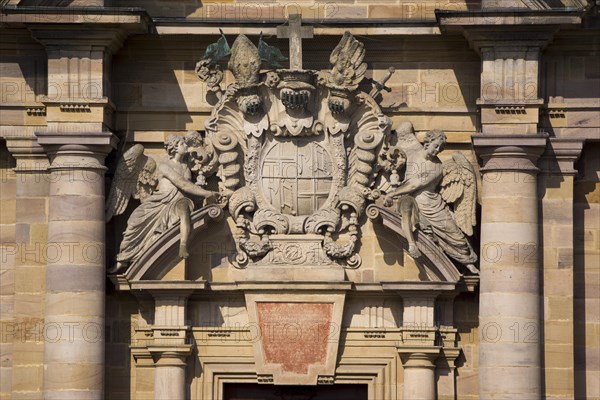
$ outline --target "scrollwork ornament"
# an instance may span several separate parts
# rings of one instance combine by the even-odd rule
[[[220,100],[222,96],[222,92],[221,83],[223,79],[224,75],[219,65],[213,65],[210,59],[203,59],[198,62],[195,67],[195,71],[200,80],[206,83],[208,91],[216,94],[218,100]]]
[[[266,208],[268,209],[260,209],[254,213],[253,222],[259,235],[268,234],[284,234],[289,232],[289,221],[287,217],[276,211]]]
[[[310,216],[305,220],[304,227],[305,232],[310,233],[323,234],[327,232],[331,233],[336,231],[338,226],[340,222],[340,212],[336,209],[329,208],[320,210]]]
[[[443,217],[444,221],[451,218],[461,230],[470,234],[473,223],[475,182],[465,161],[458,156],[444,166],[439,188],[441,196],[430,187],[431,199],[425,200],[417,192],[401,193],[407,186],[406,162],[417,153],[426,157],[422,150],[436,144],[440,140],[433,137],[423,147],[405,125],[400,128],[397,136],[392,134],[391,123],[371,95],[362,91],[366,68],[364,45],[347,32],[330,56],[331,70],[327,72],[276,67],[279,54],[260,39],[263,54],[275,69],[261,73],[261,53],[247,37],[240,35],[232,47],[228,67],[234,75],[235,83],[228,86],[207,121],[203,149],[194,153],[198,167],[197,184],[204,184],[208,175],[217,172],[222,200],[227,201],[236,229],[234,236],[237,252],[231,261],[236,268],[269,264],[280,255],[278,250],[299,239],[304,247],[317,247],[317,252],[293,265],[342,265],[347,268],[358,268],[362,261],[356,250],[360,247],[361,227],[359,221],[365,210],[370,218],[377,217],[368,205],[385,195],[384,202],[392,204],[400,193],[414,200],[411,217],[423,209],[435,214],[434,199],[450,203]],[[198,63],[199,76],[217,81],[219,68],[207,60]],[[215,54],[226,47],[222,41],[208,53]],[[474,259],[465,246],[464,258]],[[443,228],[442,221],[430,231]],[[426,216],[436,222],[437,215]]]

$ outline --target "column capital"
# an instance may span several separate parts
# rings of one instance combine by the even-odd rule
[[[575,164],[579,158],[583,149],[584,139],[568,138],[550,138],[545,151],[540,160],[540,166],[543,173],[547,173],[553,175],[572,176],[576,174]]]
[[[442,365],[450,369],[456,369],[456,361],[461,353],[461,348],[457,347],[452,348],[442,347],[440,355],[437,360],[438,366]]]
[[[441,347],[437,346],[429,346],[425,347],[413,346],[404,346],[396,348],[401,358],[404,368],[420,368],[435,369],[435,362],[440,354]]]
[[[115,26],[112,27],[87,25],[81,26],[74,26],[66,25],[59,27],[51,27],[45,26],[31,25],[28,27],[34,39],[41,43],[49,54],[54,51],[75,51],[80,50],[89,52],[91,50],[109,51],[114,54],[122,47],[127,35],[121,27]]]
[[[554,10],[550,13],[546,9],[514,8],[505,6],[513,0],[493,0],[494,7],[489,8],[484,6],[477,10],[435,10],[436,18],[443,31],[450,32],[463,33],[469,40],[474,42],[480,40],[486,44],[491,42],[500,43],[509,43],[534,42],[543,46],[549,43],[553,36],[560,26],[581,24],[582,12],[578,10]],[[477,43],[472,43],[473,48],[477,50]]]
[[[100,153],[107,154],[115,148],[118,142],[118,138],[110,132],[36,132],[37,142],[46,149],[59,150],[80,149],[85,148]]]
[[[3,138],[6,140],[7,147],[12,156],[16,159],[16,166],[14,170],[18,173],[39,173],[47,170],[50,164],[44,148],[39,144],[36,135],[25,134],[27,135],[8,135]]]
[[[464,34],[470,45],[476,52],[483,56],[490,53],[522,54],[524,55],[533,52],[536,57],[539,51],[546,47],[552,40],[557,29],[556,27],[540,26],[513,26],[508,33],[505,26],[500,28],[494,25],[492,26],[465,27]],[[483,19],[494,19],[498,17],[491,15]]]
[[[187,363],[186,362],[187,357],[192,353],[192,345],[179,345],[175,346],[149,346],[148,349],[154,359],[156,367],[186,367]]]
[[[483,167],[479,170],[483,173],[492,172],[512,171],[519,172],[539,172],[537,162],[546,147],[548,134],[523,135],[477,135],[472,137],[473,146],[477,155],[483,159]]]

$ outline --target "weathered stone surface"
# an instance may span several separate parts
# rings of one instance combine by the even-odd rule
[[[598,51],[596,6],[579,11],[553,10],[554,2],[506,1],[499,3],[361,1],[275,3],[126,0],[119,7],[140,6],[156,19],[148,34],[149,18],[140,10],[89,7],[83,2],[45,1],[58,9],[36,11],[39,1],[9,1],[2,11],[0,130],[0,399],[222,398],[229,383],[306,384],[317,392],[326,384],[367,384],[369,398],[483,399],[544,397],[550,399],[599,398],[599,325],[600,195],[597,137],[600,133]],[[445,255],[412,258],[402,230],[389,229],[361,214],[361,202],[384,201],[392,174],[382,153],[360,166],[355,127],[343,131],[343,124],[363,117],[351,109],[371,99],[346,97],[351,90],[376,94],[372,114],[388,116],[393,128],[411,120],[416,140],[423,143],[432,129],[443,128],[446,134],[446,150],[433,158],[445,165],[458,150],[473,167],[477,185],[472,243],[482,265],[480,292],[472,292],[478,277],[457,269]],[[144,145],[146,155],[161,163],[169,158],[162,145],[170,135],[184,136],[188,129],[206,132],[205,189],[221,193],[221,203],[237,201],[231,193],[243,187],[262,200],[236,214],[225,208],[192,222],[188,259],[179,259],[179,215],[166,235],[142,235],[155,254],[137,282],[111,275],[119,291],[104,292],[106,266],[112,267],[131,213],[140,206],[137,198],[108,224],[104,220],[104,194],[118,178],[115,171],[121,155],[133,146]],[[307,370],[303,378],[260,368],[266,353],[256,351],[257,303],[308,309],[279,316],[294,323],[321,315],[312,308],[332,303],[332,342],[327,344],[326,368],[318,373],[293,358],[319,355],[308,346],[266,346],[290,370]],[[303,82],[304,75],[269,68],[259,58],[247,72],[242,64],[224,72],[225,59],[218,63],[223,77],[205,83],[198,80],[197,61],[203,50],[220,38],[219,27],[230,42],[243,33],[244,51],[269,44],[316,76]],[[112,129],[124,147],[107,157],[107,171],[87,146]],[[277,26],[299,33],[285,21],[290,14],[302,14],[304,34],[311,30],[314,37],[288,48],[288,41],[277,37]],[[53,340],[57,326],[83,337],[82,323],[106,328],[105,341]],[[267,255],[237,270],[241,230],[262,239],[245,247]],[[326,255],[344,253],[353,241],[342,226],[356,229],[355,253],[363,262],[355,269]],[[60,132],[69,154],[36,145],[35,132]],[[346,219],[320,213],[307,225],[298,218],[316,213],[330,200],[337,212],[344,214],[341,198],[353,204]],[[525,143],[541,131],[550,134],[542,154]],[[362,195],[348,200],[340,187],[356,187],[360,182]],[[471,148],[471,137],[481,131],[488,145]],[[324,131],[300,128],[311,118],[324,124]],[[221,140],[223,134],[238,141],[234,153]],[[426,166],[414,176],[442,178]],[[390,129],[381,147],[394,146],[394,129]],[[456,282],[447,282],[438,266],[445,264]],[[290,168],[283,173],[272,169],[288,158]],[[420,219],[414,234],[418,239],[428,224]],[[352,169],[363,171],[368,180],[353,179]],[[290,186],[296,191],[295,203],[285,196]],[[219,113],[219,96],[231,104]],[[152,219],[146,214],[135,219],[143,226]],[[287,220],[264,213],[275,208]],[[307,227],[329,222],[319,233]],[[410,175],[399,169],[399,186]],[[334,186],[339,169],[345,184]],[[512,135],[500,144],[494,134]],[[195,173],[187,182],[194,186],[200,177]],[[211,128],[213,113],[223,117]],[[306,181],[289,184],[289,177]]]

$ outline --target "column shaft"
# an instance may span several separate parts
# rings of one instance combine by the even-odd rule
[[[186,364],[185,360],[186,356],[182,356],[177,353],[173,353],[165,352],[160,355],[160,359],[157,361],[155,369],[155,400],[186,400]]]
[[[538,239],[537,159],[545,147],[546,137],[535,135],[482,136],[473,137],[475,148],[484,161],[483,173],[481,247],[481,274],[479,315],[481,335],[479,357],[481,399],[539,399],[541,395],[540,344],[540,288],[539,277],[540,269]]]
[[[154,400],[186,400],[187,387],[186,380],[186,361],[192,350],[192,346],[187,342],[188,328],[185,324],[186,318],[187,301],[191,292],[185,291],[173,292],[157,290],[152,292],[155,299],[155,324],[152,328],[154,340],[152,345],[148,348],[155,361]]]
[[[398,349],[401,357],[404,369],[404,382],[403,399],[418,400],[436,400],[435,363],[440,351],[440,347],[403,347]]]
[[[104,399],[105,262],[104,257],[105,224],[104,219],[104,157],[114,147],[115,138],[111,133],[100,132],[83,134],[63,133],[48,133],[38,134],[38,142],[47,149],[51,159],[50,174],[50,193],[48,231],[48,262],[46,278],[46,298],[45,321],[46,332],[44,384],[45,398],[65,400]]]
[[[7,147],[16,159],[16,189],[15,193],[16,203],[16,230],[14,254],[15,268],[14,281],[15,285],[14,298],[14,306],[15,338],[12,349],[14,353],[11,390],[12,400],[42,398],[43,384],[42,380],[44,343],[44,307],[47,237],[47,210],[49,181],[47,170],[49,163],[43,148],[38,145],[36,136],[24,132],[22,135],[6,135]]]
[[[551,138],[546,152],[540,160],[541,173],[539,179],[540,207],[543,253],[543,282],[544,326],[543,324],[544,337],[552,339],[544,341],[544,381],[547,394],[552,392],[553,398],[572,398],[575,388],[574,315],[574,193],[575,163],[579,157],[583,146],[583,140],[559,138]]]

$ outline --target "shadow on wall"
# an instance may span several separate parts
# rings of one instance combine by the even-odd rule
[[[593,294],[600,290],[598,279],[598,265],[591,265],[586,258],[586,252],[591,253],[600,251],[597,247],[597,241],[595,250],[586,246],[590,241],[597,240],[600,232],[600,161],[597,156],[600,152],[600,143],[592,143],[588,142],[576,167],[579,172],[579,177],[575,180],[574,197],[574,308],[574,364],[575,370],[574,393],[575,399],[585,399],[599,395],[590,391],[598,384],[588,382],[588,377],[598,376],[598,358],[600,354],[600,346],[597,342],[595,347],[589,344],[595,342],[587,337],[587,332],[597,332],[598,326],[598,305],[599,299]],[[590,254],[591,259],[596,255]]]
[[[118,131],[130,133],[134,131],[184,131],[188,129],[201,129],[200,126],[191,127],[194,110],[205,103],[202,92],[202,85],[194,71],[195,62],[201,57],[201,50],[207,45],[196,38],[183,38],[176,36],[159,37],[150,35],[139,35],[128,38],[122,49],[113,57],[112,77],[114,100],[117,109],[116,126]],[[162,137],[155,142],[162,147]],[[212,38],[203,40],[208,44]]]
[[[136,344],[133,341],[133,334],[140,321],[136,317],[138,313],[138,300],[128,292],[116,292],[110,289],[111,285],[107,283],[106,313],[107,317],[105,331],[106,344],[105,351],[106,362],[105,367],[105,394],[107,399],[116,398],[126,400],[130,399],[132,376],[132,361],[129,347]]]

